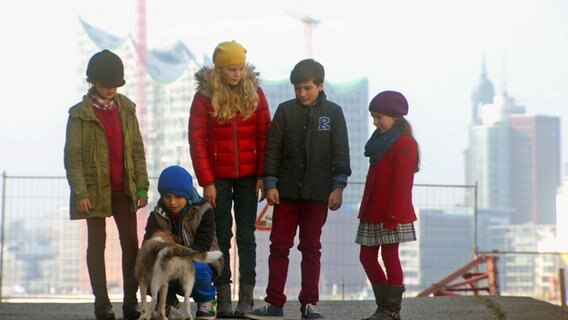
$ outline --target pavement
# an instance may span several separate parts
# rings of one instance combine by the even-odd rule
[[[568,311],[558,306],[528,297],[482,296],[455,296],[451,297],[435,297],[403,298],[401,318],[405,320],[517,320],[568,320]],[[0,320],[94,320],[92,303],[8,303],[0,303]],[[374,302],[369,300],[359,301],[320,301],[317,308],[327,319],[336,320],[355,320],[364,318],[372,314],[375,308]],[[300,320],[299,304],[297,301],[289,301],[284,307],[284,319],[289,320]],[[117,316],[121,316],[121,303],[112,303]],[[192,311],[195,312],[196,306],[192,303]]]

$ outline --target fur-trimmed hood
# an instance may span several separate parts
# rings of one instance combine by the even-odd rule
[[[211,78],[214,71],[214,67],[209,67],[205,66],[207,67],[202,67],[199,71],[195,73],[194,77],[197,82],[197,90],[210,99],[212,96],[212,89]],[[260,85],[259,72],[255,71],[255,66],[247,63],[245,66],[245,71],[244,76],[242,81],[251,81],[257,89]]]

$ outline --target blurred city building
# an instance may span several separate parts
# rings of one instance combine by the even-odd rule
[[[469,145],[465,152],[465,174],[466,184],[478,184],[477,206],[480,213],[484,210],[509,212],[509,222],[486,224],[488,247],[479,249],[486,252],[496,250],[502,253],[499,263],[500,270],[506,270],[500,278],[500,284],[503,294],[519,295],[523,293],[542,296],[550,295],[558,281],[557,269],[566,265],[558,253],[548,250],[549,255],[537,255],[544,252],[538,245],[553,242],[558,224],[554,225],[556,217],[563,214],[557,206],[556,193],[560,183],[561,174],[560,167],[561,160],[560,149],[560,118],[551,116],[527,114],[524,106],[518,103],[508,94],[505,84],[500,94],[496,94],[483,62],[480,80],[471,95],[472,120],[469,129]]]
[[[120,37],[101,30],[81,20],[84,32],[80,36],[79,46],[81,61],[81,66],[86,66],[89,58],[95,53],[103,49],[112,50],[122,58],[125,68],[125,75],[126,85],[118,91],[128,96],[136,103],[138,116],[145,143],[148,169],[150,176],[157,177],[163,168],[173,164],[178,164],[193,172],[189,154],[189,148],[187,140],[187,124],[189,113],[189,107],[195,92],[194,74],[206,62],[206,58],[198,59],[183,42],[178,42],[167,48],[155,49],[147,49],[137,46],[135,39],[128,35]],[[136,91],[141,82],[144,86],[143,95]],[[141,58],[140,51],[146,51],[145,64]],[[87,82],[79,90],[81,94],[86,92]],[[143,104],[136,99],[142,96]],[[142,66],[144,72],[137,72]],[[85,70],[79,69],[82,75]]]
[[[509,96],[505,87],[501,94],[494,95],[494,89],[483,64],[480,82],[474,89],[472,95],[472,122],[469,128],[469,145],[465,152],[465,184],[478,184],[478,208],[513,209],[510,223],[517,224],[525,223],[546,224],[553,224],[556,211],[555,206],[556,190],[559,186],[561,177],[560,165],[561,161],[560,148],[560,119],[557,117],[527,114],[524,106],[517,103],[513,97]]]

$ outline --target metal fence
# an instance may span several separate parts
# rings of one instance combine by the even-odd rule
[[[69,188],[65,177],[8,176],[5,172],[2,178],[1,218],[0,301],[66,299],[76,300],[92,299],[86,266],[86,225],[84,221],[69,221]],[[417,227],[419,241],[401,245],[401,259],[405,272],[407,294],[412,295],[422,290],[472,259],[477,248],[477,212],[475,206],[475,186],[459,185],[432,185],[416,184],[413,191],[414,203],[419,216]],[[320,281],[320,294],[323,299],[369,299],[368,283],[358,257],[358,246],[354,242],[358,222],[357,215],[359,203],[346,203],[336,212],[330,212],[322,238],[322,267]],[[116,228],[112,219],[107,219],[106,267],[110,293],[113,299],[122,299],[122,282],[120,268],[120,247]],[[265,222],[257,232],[257,284],[254,295],[259,298],[263,296],[268,276],[269,229]],[[286,291],[290,298],[298,294],[301,282],[299,268],[301,257],[297,249],[293,248],[290,257],[290,265]],[[148,213],[156,199],[157,190],[150,190],[151,203],[148,207],[138,212],[138,233],[141,240]],[[259,212],[263,211],[264,203],[260,203]],[[456,237],[462,241],[448,241]],[[237,260],[231,262],[234,269]],[[453,219],[443,218],[449,214]],[[357,185],[363,182],[350,182]],[[152,178],[151,185],[156,186]]]

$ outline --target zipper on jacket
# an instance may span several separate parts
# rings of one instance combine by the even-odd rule
[[[238,137],[237,117],[236,115],[234,119],[233,122],[234,123],[233,128],[233,138],[234,146],[235,166],[235,174],[236,178],[240,178],[239,169],[239,160],[238,155],[239,157],[238,147],[238,143],[237,141]]]

